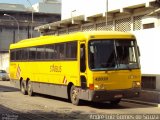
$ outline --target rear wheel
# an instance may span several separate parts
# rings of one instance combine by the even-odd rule
[[[78,97],[78,93],[74,85],[73,84],[70,90],[70,97],[72,104],[77,105],[79,105],[80,101]]]
[[[121,100],[122,99],[118,99],[110,101],[110,104],[113,105],[118,105]]]
[[[24,95],[26,95],[27,94],[24,81],[22,80],[20,84],[21,93]]]
[[[32,84],[31,81],[28,81],[27,88],[27,92],[29,96],[33,96],[34,95],[33,90]]]

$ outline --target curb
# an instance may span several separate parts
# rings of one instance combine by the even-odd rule
[[[122,100],[122,101],[127,102],[136,103],[141,104],[148,105],[156,107],[159,107],[160,109],[160,103],[155,103],[142,101],[137,100],[123,99]]]

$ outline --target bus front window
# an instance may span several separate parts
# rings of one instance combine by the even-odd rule
[[[138,54],[136,53],[137,51],[135,41],[131,40],[93,40],[89,42],[89,65],[92,70],[102,70],[119,69],[132,69],[139,68],[138,59]]]

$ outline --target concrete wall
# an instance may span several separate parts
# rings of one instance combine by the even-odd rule
[[[142,20],[142,25],[145,24],[154,23],[155,24],[155,28],[156,27],[160,26],[160,20],[159,16],[145,16],[147,17],[143,17]]]
[[[9,72],[9,54],[7,53],[2,53],[4,54],[0,53],[0,69],[7,70],[5,71]]]
[[[41,3],[38,3],[34,5],[33,6],[33,7],[36,13],[37,12],[50,13],[61,14],[61,3],[57,2],[53,3],[45,3],[39,2]]]
[[[19,11],[27,11],[27,7],[26,9],[24,5],[16,4],[11,4],[1,3],[0,6],[1,11],[2,10],[6,10]]]
[[[140,60],[141,64],[142,73],[145,74],[151,74],[153,75],[160,74],[160,53],[159,55],[160,48],[159,39],[160,27],[156,27],[158,28],[148,29],[136,31],[133,32],[136,36],[140,50],[141,54]]]
[[[64,19],[71,18],[71,14],[74,14],[74,16],[82,15],[89,16],[101,13],[105,13],[107,9],[107,2],[106,2],[107,0],[62,0],[62,20]],[[129,0],[108,0],[108,7],[108,11],[112,11],[118,9],[120,9],[126,7],[135,5],[145,3],[150,1],[154,1],[152,0],[131,0],[133,1]],[[73,10],[74,12],[74,13],[72,12]]]
[[[1,10],[14,11],[32,11],[33,8],[33,10],[34,12],[38,12],[49,13],[61,14],[61,2],[57,0],[58,1],[53,0],[52,1],[42,2],[37,3],[32,6],[33,7],[32,9],[30,5],[29,9],[28,7],[27,9],[24,5],[18,4],[14,4],[0,3],[0,8]]]
[[[9,47],[9,45],[15,41],[16,42],[18,42],[18,35],[17,28],[3,28],[1,32],[0,30],[0,51],[8,51]],[[19,40],[25,39],[28,38],[28,31],[25,29],[20,29],[19,36]],[[33,33],[33,37],[38,36],[40,36],[40,33],[38,31],[34,31]]]
[[[14,37],[13,33],[14,35],[14,30],[12,29],[9,30],[8,28],[8,30],[4,29],[2,29],[2,31],[0,33],[0,51],[8,51],[9,45],[11,43],[13,43],[13,37],[14,39],[13,35]],[[16,32],[15,33],[16,35]]]

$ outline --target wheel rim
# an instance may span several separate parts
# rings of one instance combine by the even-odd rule
[[[22,93],[25,93],[24,84],[22,81],[21,85],[21,89]]]
[[[31,95],[32,95],[32,86],[30,82],[28,84],[28,94]]]
[[[78,97],[77,90],[76,92],[75,87],[72,91],[72,101],[75,102],[77,101]]]
[[[28,93],[31,93],[31,85],[29,83],[28,88]]]

